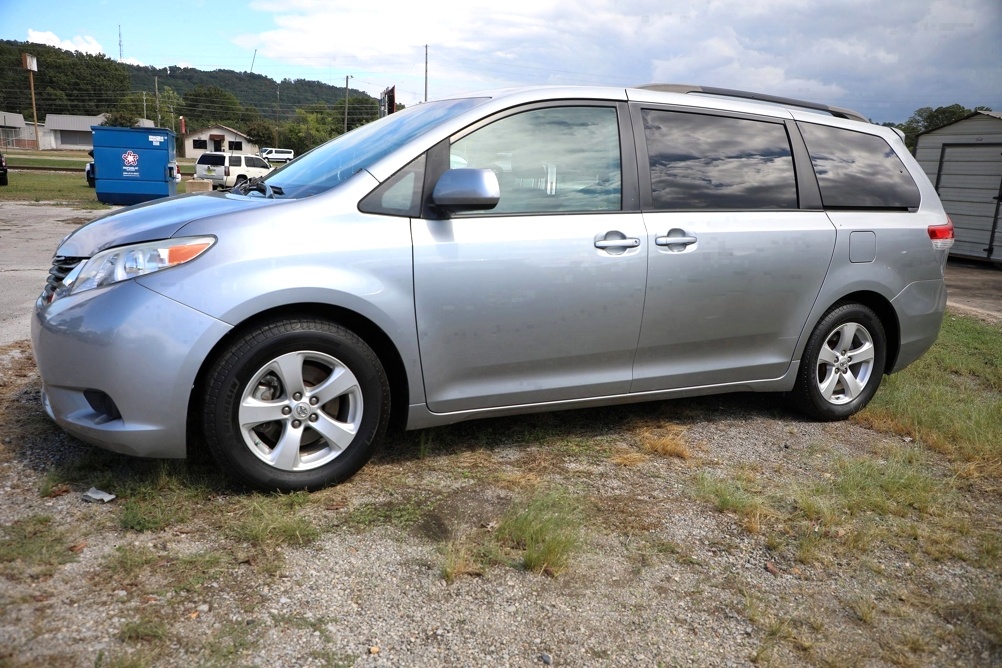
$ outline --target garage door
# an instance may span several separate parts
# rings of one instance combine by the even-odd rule
[[[945,208],[955,225],[956,241],[951,253],[955,255],[1002,260],[1002,233],[999,229],[999,198],[1002,193],[1002,144],[948,144],[943,147],[936,187]]]

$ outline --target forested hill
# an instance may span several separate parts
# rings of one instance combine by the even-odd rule
[[[273,117],[277,105],[286,110],[305,106],[314,103],[333,104],[345,98],[345,89],[320,82],[301,79],[277,81],[261,74],[228,70],[201,71],[197,69],[180,67],[158,68],[123,65],[129,71],[132,91],[154,92],[155,86],[169,86],[182,97],[190,90],[197,86],[214,86],[234,94],[243,107],[252,107],[258,109],[263,117]],[[349,97],[371,97],[367,93],[349,88]]]
[[[102,55],[91,55],[34,43],[0,40],[0,111],[19,113],[30,119],[32,114],[28,72],[21,68],[21,53],[26,52],[37,57],[38,67],[34,81],[39,120],[43,120],[47,113],[93,115],[111,111],[131,92],[146,92],[152,95],[157,87],[168,86],[182,97],[197,86],[215,86],[234,95],[243,107],[257,109],[262,117],[275,118],[278,109],[284,117],[296,108],[318,102],[332,105],[346,96],[344,88],[302,79],[277,81],[259,74],[226,70],[205,71],[183,67],[155,68],[122,64]],[[350,88],[349,96],[371,98],[367,93]]]

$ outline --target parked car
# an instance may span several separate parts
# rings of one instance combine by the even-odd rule
[[[295,156],[294,151],[290,149],[274,148],[267,147],[261,149],[259,155],[271,164],[290,162]]]
[[[937,338],[947,301],[943,273],[954,230],[933,188],[897,133],[839,108],[715,89],[554,87],[508,90],[415,105],[334,139],[264,178],[221,193],[177,197],[119,211],[81,227],[61,243],[32,321],[32,341],[48,413],[69,433],[106,449],[149,457],[184,457],[204,442],[226,472],[264,489],[314,488],[347,479],[368,460],[392,419],[413,430],[476,418],[740,391],[778,392],[813,420],[844,420],[870,402],[884,374],[899,371],[921,356]]]
[[[92,188],[96,186],[96,176],[95,163],[92,161],[85,166],[85,178],[88,186]],[[92,158],[94,157],[93,153],[93,149],[88,151],[88,155]]]
[[[242,183],[250,179],[264,176],[274,169],[263,159],[255,155],[216,152],[207,152],[198,157],[195,167],[195,178],[211,180],[214,188],[229,188]]]
[[[8,185],[8,170],[7,166],[6,161],[2,153],[0,153],[0,186],[4,186]]]

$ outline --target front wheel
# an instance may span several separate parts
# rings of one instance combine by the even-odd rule
[[[836,306],[827,313],[815,327],[805,349],[795,388],[791,398],[797,408],[814,419],[829,421],[845,419],[863,409],[873,397],[881,381],[887,353],[886,338],[881,321],[872,310],[861,304],[849,303]]]
[[[310,319],[280,319],[261,324],[242,335],[226,347],[208,370],[203,389],[202,427],[211,452],[223,468],[254,487],[273,490],[313,489],[340,482],[351,476],[368,461],[387,427],[390,404],[389,384],[379,358],[356,334],[332,322]]]

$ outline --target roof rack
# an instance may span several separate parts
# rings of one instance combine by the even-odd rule
[[[723,96],[735,98],[755,100],[824,112],[836,117],[870,123],[869,119],[858,112],[848,109],[795,99],[733,89],[700,86],[684,84],[647,84],[636,87],[641,89],[685,94],[694,93]]]

